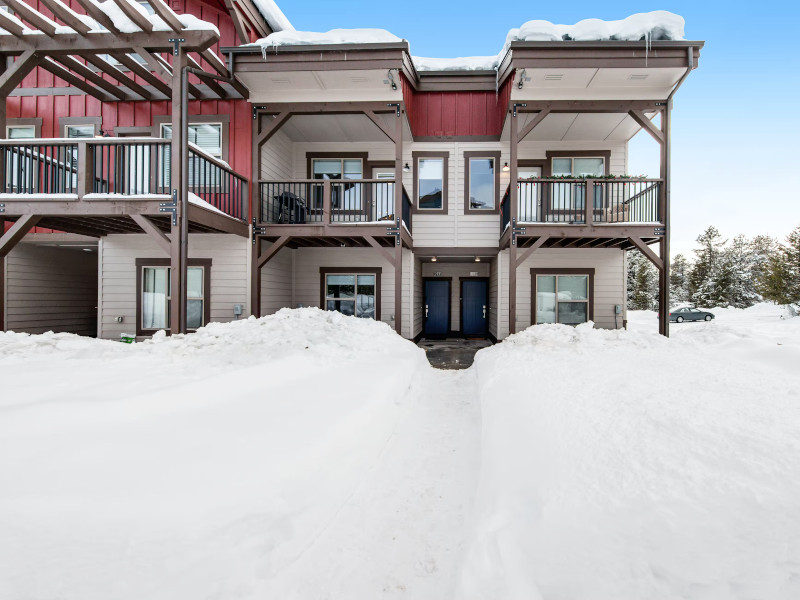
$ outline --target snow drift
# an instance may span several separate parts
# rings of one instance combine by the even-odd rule
[[[459,599],[612,598],[752,598],[791,599],[800,593],[800,402],[800,320],[780,321],[777,309],[719,312],[715,322],[672,327],[673,339],[656,336],[654,312],[634,317],[632,332],[552,325],[532,327],[477,355],[476,362],[482,417],[482,464],[471,538],[460,578]]]

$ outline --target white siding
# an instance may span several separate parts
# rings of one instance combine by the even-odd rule
[[[486,262],[478,263],[447,263],[439,262],[433,263],[427,262],[423,264],[423,277],[435,277],[434,273],[438,272],[442,273],[436,277],[451,278],[451,307],[450,312],[451,320],[450,329],[453,331],[460,331],[460,309],[461,305],[460,290],[461,289],[460,282],[463,277],[467,279],[472,277],[487,278],[490,276],[490,264]],[[471,275],[472,272],[477,272],[479,275]]]
[[[295,293],[294,300],[299,305],[320,307],[321,289],[320,267],[381,267],[381,281],[380,300],[381,320],[389,324],[394,329],[395,301],[395,287],[394,268],[381,254],[372,248],[304,248],[295,249],[294,285]]]
[[[6,330],[30,333],[43,333],[47,331],[68,332],[88,336],[95,336],[97,332],[97,317],[98,255],[96,249],[89,252],[76,248],[41,246],[23,242],[17,245],[5,259],[6,291],[5,300]]]
[[[423,270],[421,259],[415,258],[413,298],[414,306],[414,319],[413,338],[422,333],[423,328],[424,300]]]
[[[594,301],[594,322],[598,327],[612,329],[623,326],[621,314],[615,325],[614,305],[625,305],[626,293],[626,278],[624,252],[618,249],[538,249],[517,269],[517,301],[516,330],[520,331],[531,325],[531,268],[595,268],[593,297]]]
[[[415,261],[411,250],[404,248],[402,252],[402,270],[403,274],[402,279],[402,319],[401,328],[403,337],[410,339],[414,337],[413,328],[413,306]]]
[[[509,250],[507,249],[499,253],[497,262],[499,291],[498,296],[498,322],[497,326],[498,330],[496,336],[499,341],[509,335]]]
[[[292,160],[292,143],[286,134],[279,130],[262,146],[261,153],[261,179],[270,180],[282,180],[292,178],[293,169]]]
[[[499,287],[498,258],[496,257],[490,262],[489,297],[489,321],[488,325],[490,334],[497,339],[498,315],[498,301]]]
[[[147,235],[125,235],[108,235],[103,240],[101,254],[101,279],[100,336],[104,338],[117,339],[121,333],[136,333],[136,269],[135,262],[137,258],[166,258]],[[228,234],[189,234],[189,258],[210,258],[212,262],[210,277],[211,294],[210,303],[210,321],[230,321],[234,319],[233,304],[247,305],[247,282],[249,275],[247,258],[249,239]],[[123,317],[123,323],[116,323],[117,316]]]
[[[295,250],[284,247],[262,268],[261,277],[261,316],[272,314],[285,307],[291,308],[295,306],[293,289],[294,285],[293,269]],[[263,242],[261,251],[266,251],[272,244],[268,242]]]

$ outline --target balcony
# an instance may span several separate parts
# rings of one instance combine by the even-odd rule
[[[519,237],[533,237],[550,236],[546,246],[560,245],[581,247],[610,245],[627,247],[628,242],[618,242],[632,236],[646,239],[646,243],[651,243],[663,235],[664,214],[663,181],[659,179],[618,177],[597,179],[579,178],[539,178],[518,180],[518,198],[516,222],[511,224],[510,188],[501,202],[501,245]],[[590,240],[607,240],[607,242],[594,242]]]
[[[395,215],[395,181],[390,179],[345,179],[337,180],[303,179],[287,181],[259,181],[260,199],[257,214],[258,224],[265,228],[267,237],[274,235],[349,237],[361,235],[387,236],[387,229],[400,229],[403,236],[410,238],[412,227],[411,202],[406,190],[402,187],[402,215]]]
[[[171,202],[171,140],[148,138],[92,138],[88,139],[56,139],[0,140],[0,170],[4,175],[0,192],[0,202],[7,216],[28,213],[44,215],[46,220],[51,221],[60,217],[109,217],[114,215],[145,214],[156,216],[165,212],[163,204]],[[192,146],[188,152],[188,186],[192,211],[200,210],[217,215],[222,213],[243,224],[248,221],[248,181],[223,162]],[[115,228],[112,220],[105,219],[110,232],[140,232],[135,223],[117,220]],[[62,223],[53,228],[67,230]]]

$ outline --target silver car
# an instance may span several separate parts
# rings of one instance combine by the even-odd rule
[[[669,320],[672,322],[681,323],[685,321],[711,321],[714,317],[713,313],[690,307],[681,307],[670,311],[669,316]]]

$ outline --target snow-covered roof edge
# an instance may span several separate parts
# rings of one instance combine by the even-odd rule
[[[259,11],[273,32],[288,31],[295,31],[294,27],[278,6],[274,0],[251,0]]]
[[[645,13],[638,13],[617,21],[606,21],[599,19],[585,19],[573,25],[562,25],[540,20],[528,21],[518,28],[511,29],[507,34],[504,46],[497,55],[453,58],[434,58],[411,56],[415,67],[419,71],[461,71],[496,70],[512,43],[519,41],[557,42],[566,41],[644,41],[649,45],[652,41],[675,40],[684,40],[685,20],[679,15],[666,11],[653,11]],[[286,30],[274,33],[251,44],[261,47],[262,51],[280,46],[385,43],[405,41],[383,29],[334,29],[327,32],[311,32]],[[260,2],[273,2],[269,0],[253,0]]]

